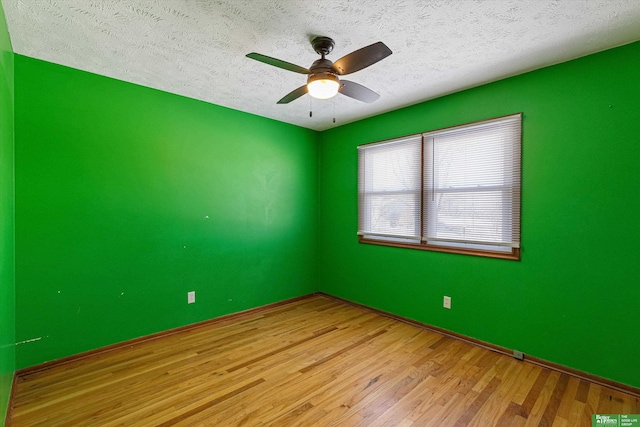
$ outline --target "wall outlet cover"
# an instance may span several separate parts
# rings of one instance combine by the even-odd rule
[[[196,303],[195,302],[195,291],[192,291],[188,292],[188,304]]]
[[[447,296],[444,296],[443,303],[443,307],[449,309],[451,309],[451,297]]]

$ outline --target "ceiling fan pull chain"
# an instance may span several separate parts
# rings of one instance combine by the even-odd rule
[[[312,117],[312,101],[313,97],[309,97],[309,107],[310,111],[309,113],[309,117]]]
[[[333,99],[333,121],[334,125],[336,123],[335,114],[335,96]]]

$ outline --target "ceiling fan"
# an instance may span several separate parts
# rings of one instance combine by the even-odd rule
[[[322,57],[313,63],[309,69],[281,60],[253,52],[245,55],[250,58],[267,64],[298,73],[308,75],[307,84],[292,91],[277,102],[279,104],[286,104],[298,98],[307,93],[318,99],[327,99],[333,97],[339,92],[344,95],[366,103],[371,103],[379,98],[379,94],[360,84],[347,80],[342,80],[337,76],[342,76],[356,72],[374,64],[392,54],[391,50],[382,42],[375,43],[355,51],[333,62],[325,58],[334,48],[334,41],[328,37],[315,37],[311,42],[313,49]]]

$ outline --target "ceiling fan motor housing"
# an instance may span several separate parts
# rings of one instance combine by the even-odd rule
[[[331,80],[339,83],[339,79],[335,72],[332,69],[333,62],[327,59],[322,58],[315,61],[310,68],[308,76],[307,84],[317,80]]]
[[[327,71],[321,71],[319,72],[311,72],[308,77],[307,82],[307,84],[314,82],[312,81],[323,80],[330,80],[339,83],[339,78],[333,72]]]
[[[322,58],[315,61],[313,63],[309,70],[309,75],[319,74],[326,73],[335,74],[335,72],[332,68],[333,64],[330,60]]]

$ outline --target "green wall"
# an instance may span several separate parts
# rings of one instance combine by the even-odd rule
[[[14,89],[14,68],[13,53],[2,6],[0,3],[0,425],[4,424],[12,384],[15,365],[15,299],[14,236]]]
[[[316,290],[317,160],[317,132],[167,93],[16,55],[15,60],[16,208],[16,366],[22,368],[125,340],[310,293]],[[187,305],[187,291],[196,290],[196,304]]]
[[[620,382],[640,387],[640,371],[638,367],[640,316],[640,240],[638,183],[640,179],[640,42],[571,61],[322,132],[320,144],[320,290],[387,311]],[[523,111],[523,151],[522,260],[518,262],[361,244],[357,243],[357,145],[365,143]],[[444,294],[452,297],[452,310],[441,308]]]
[[[638,136],[640,129],[640,42],[441,98],[320,133],[10,53],[10,45],[4,27],[2,81],[12,82],[15,62],[15,218],[15,324],[13,316],[13,189],[12,83],[1,87],[3,171],[2,245],[3,284],[0,302],[3,315],[1,373],[2,397],[6,403],[14,364],[13,343],[17,340],[15,366],[21,368],[133,338],[319,290],[640,388],[638,326],[640,235],[635,213],[640,207],[635,184],[640,181]],[[520,262],[357,244],[357,144],[523,111],[523,169],[522,258]],[[443,295],[452,296],[453,310],[441,308]],[[197,292],[197,303],[186,305],[186,292]]]

